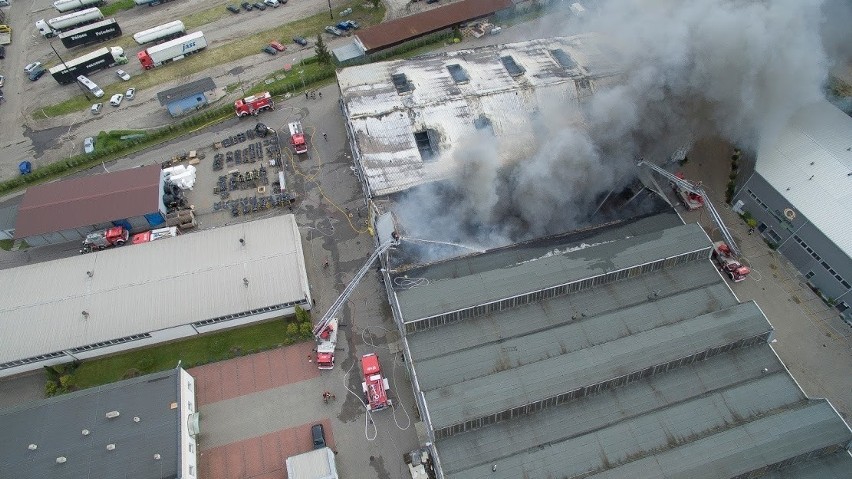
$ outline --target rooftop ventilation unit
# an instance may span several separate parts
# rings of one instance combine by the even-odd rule
[[[410,92],[414,89],[413,85],[408,81],[407,76],[403,73],[396,74],[392,74],[391,78],[395,88],[398,94],[402,94]]]
[[[106,413],[106,418],[111,419],[119,417],[120,415],[119,411],[115,411],[115,410]]]
[[[56,463],[60,464],[64,464],[67,460],[67,458],[63,456],[61,456],[56,458]]]
[[[36,444],[32,443],[28,445],[28,449],[33,451],[37,449],[39,447]]]
[[[446,67],[450,74],[456,84],[467,84],[470,80],[468,75],[464,68],[458,64],[451,64]]]
[[[510,76],[515,77],[525,74],[525,69],[516,63],[516,62],[512,56],[501,56],[500,59]]]
[[[159,453],[155,453],[157,454],[154,454],[153,458],[156,460],[160,460],[161,459],[161,455]]]
[[[137,416],[135,416],[134,415],[133,420],[135,423],[139,423],[141,419]]]
[[[567,70],[574,70],[578,68],[577,63],[572,59],[568,53],[561,49],[553,49],[549,51],[550,53],[560,66]]]
[[[106,449],[109,451],[113,451],[115,448],[116,447],[115,444],[111,443],[112,444],[107,444]]]
[[[436,150],[435,146],[437,142],[435,139],[435,134],[433,130],[426,130],[413,133],[416,145],[420,153],[422,161],[434,160],[436,155]]]
[[[88,436],[90,433],[91,432],[87,429],[83,429],[81,432],[83,436]]]

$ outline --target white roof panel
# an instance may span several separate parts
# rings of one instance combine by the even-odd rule
[[[387,195],[425,183],[446,178],[455,165],[457,149],[478,141],[476,121],[487,119],[501,148],[495,150],[501,163],[519,161],[533,153],[535,142],[533,119],[537,112],[552,107],[554,98],[573,103],[610,83],[618,73],[612,60],[614,49],[606,47],[600,37],[593,33],[574,37],[561,37],[427,55],[408,60],[397,60],[345,68],[337,73],[350,127],[355,133],[355,150],[371,192],[375,195]],[[426,160],[422,158],[413,134],[427,130],[435,132],[437,156]],[[511,76],[501,61],[503,56],[511,56],[524,71],[520,76]],[[391,77],[403,73],[412,90],[398,94]],[[456,83],[448,70],[448,65],[460,65],[469,81]],[[560,64],[553,54],[559,49],[576,63],[575,67],[567,68]],[[579,112],[560,112],[560,116],[575,117],[582,123]]]
[[[848,255],[852,257],[852,237],[847,233],[852,227],[852,210],[848,207],[852,202],[852,129],[852,118],[826,101],[822,101],[804,107],[794,114],[775,142],[759,150],[755,170],[775,189],[788,200],[792,209],[803,215]]]
[[[195,233],[0,271],[0,288],[4,293],[0,308],[0,363],[21,359],[218,317],[301,300],[309,296],[300,236],[293,215],[285,215]]]

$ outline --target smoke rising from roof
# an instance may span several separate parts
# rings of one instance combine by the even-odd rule
[[[560,104],[558,99],[538,97],[544,106],[534,120],[541,126],[535,155],[500,165],[495,158],[503,145],[487,132],[452,150],[455,175],[446,182],[423,186],[404,194],[395,210],[411,236],[473,243],[489,247],[573,229],[584,222],[609,190],[619,189],[633,179],[634,161],[639,155],[659,162],[692,138],[719,136],[746,149],[756,149],[761,140],[771,139],[795,110],[821,98],[828,64],[823,44],[841,45],[836,36],[849,30],[828,28],[831,19],[823,17],[823,1],[813,0],[610,0],[587,13],[579,29],[597,32],[617,47],[624,74],[619,86],[597,93],[580,105]],[[832,8],[843,10],[844,3],[831,0]]]

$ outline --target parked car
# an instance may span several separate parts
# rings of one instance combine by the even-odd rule
[[[42,66],[43,65],[39,62],[34,62],[25,66],[24,71],[24,73],[29,74],[33,71]]]
[[[129,88],[124,95],[125,95],[125,99],[130,100],[132,100],[135,96],[135,88]]]
[[[277,0],[264,0],[264,3],[268,6],[275,8],[277,8],[281,3]]]
[[[103,103],[98,102],[100,103],[96,103],[91,106],[90,111],[94,114],[99,114],[101,111],[103,104]]]
[[[277,51],[284,51],[286,50],[286,46],[285,46],[279,42],[275,41],[273,41],[268,44]]]
[[[121,104],[124,97],[124,95],[122,94],[115,94],[111,97],[110,102],[110,104],[115,107],[117,107]]]
[[[5,78],[3,75],[0,75],[0,88],[2,88],[4,84]]]
[[[116,72],[117,76],[124,81],[129,81],[130,79],[130,75],[123,70],[119,69]]]
[[[313,444],[314,449],[321,449],[326,447],[326,442],[324,434],[324,429],[322,424],[316,424],[311,427],[311,432]]]
[[[84,151],[86,154],[90,154],[94,152],[95,145],[95,141],[93,137],[88,137],[84,139]]]
[[[357,22],[353,20],[346,20],[345,23],[347,23],[351,29],[358,29],[360,28],[360,24]]]
[[[294,37],[293,36],[293,41],[298,44],[302,46],[307,46],[308,44],[308,40],[303,37],[298,36]]]
[[[343,31],[347,31],[351,29],[356,29],[360,28],[360,26],[356,21],[350,20],[340,21],[336,26],[336,28]]]
[[[28,78],[32,81],[36,81],[47,71],[40,65],[28,73]]]
[[[242,8],[247,11],[251,11],[253,8],[253,7],[250,3],[246,1],[241,3]]]
[[[226,8],[227,10],[235,14],[237,14],[241,11],[239,7],[235,5],[231,4],[230,4],[226,6]]]
[[[267,53],[271,55],[275,55],[277,54],[277,50],[271,46],[268,45],[262,48],[262,52],[263,52]]]
[[[252,4],[254,8],[265,12],[266,6],[264,3],[258,1]]]
[[[348,23],[347,21],[343,21],[334,26],[336,27],[335,28],[342,31],[347,31],[351,28]]]
[[[326,32],[336,36],[344,36],[344,33],[338,29],[333,26],[326,26],[325,29]]]

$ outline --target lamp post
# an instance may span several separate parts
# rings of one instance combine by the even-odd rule
[[[67,65],[58,53],[55,48],[52,42],[49,42],[51,48],[55,54],[62,64],[65,70],[68,69]],[[83,87],[83,85],[75,81],[83,92],[88,102],[92,100],[89,96],[89,93],[87,89]]]
[[[334,19],[332,10],[331,1],[332,0],[328,0],[328,5],[329,9],[330,19]]]

